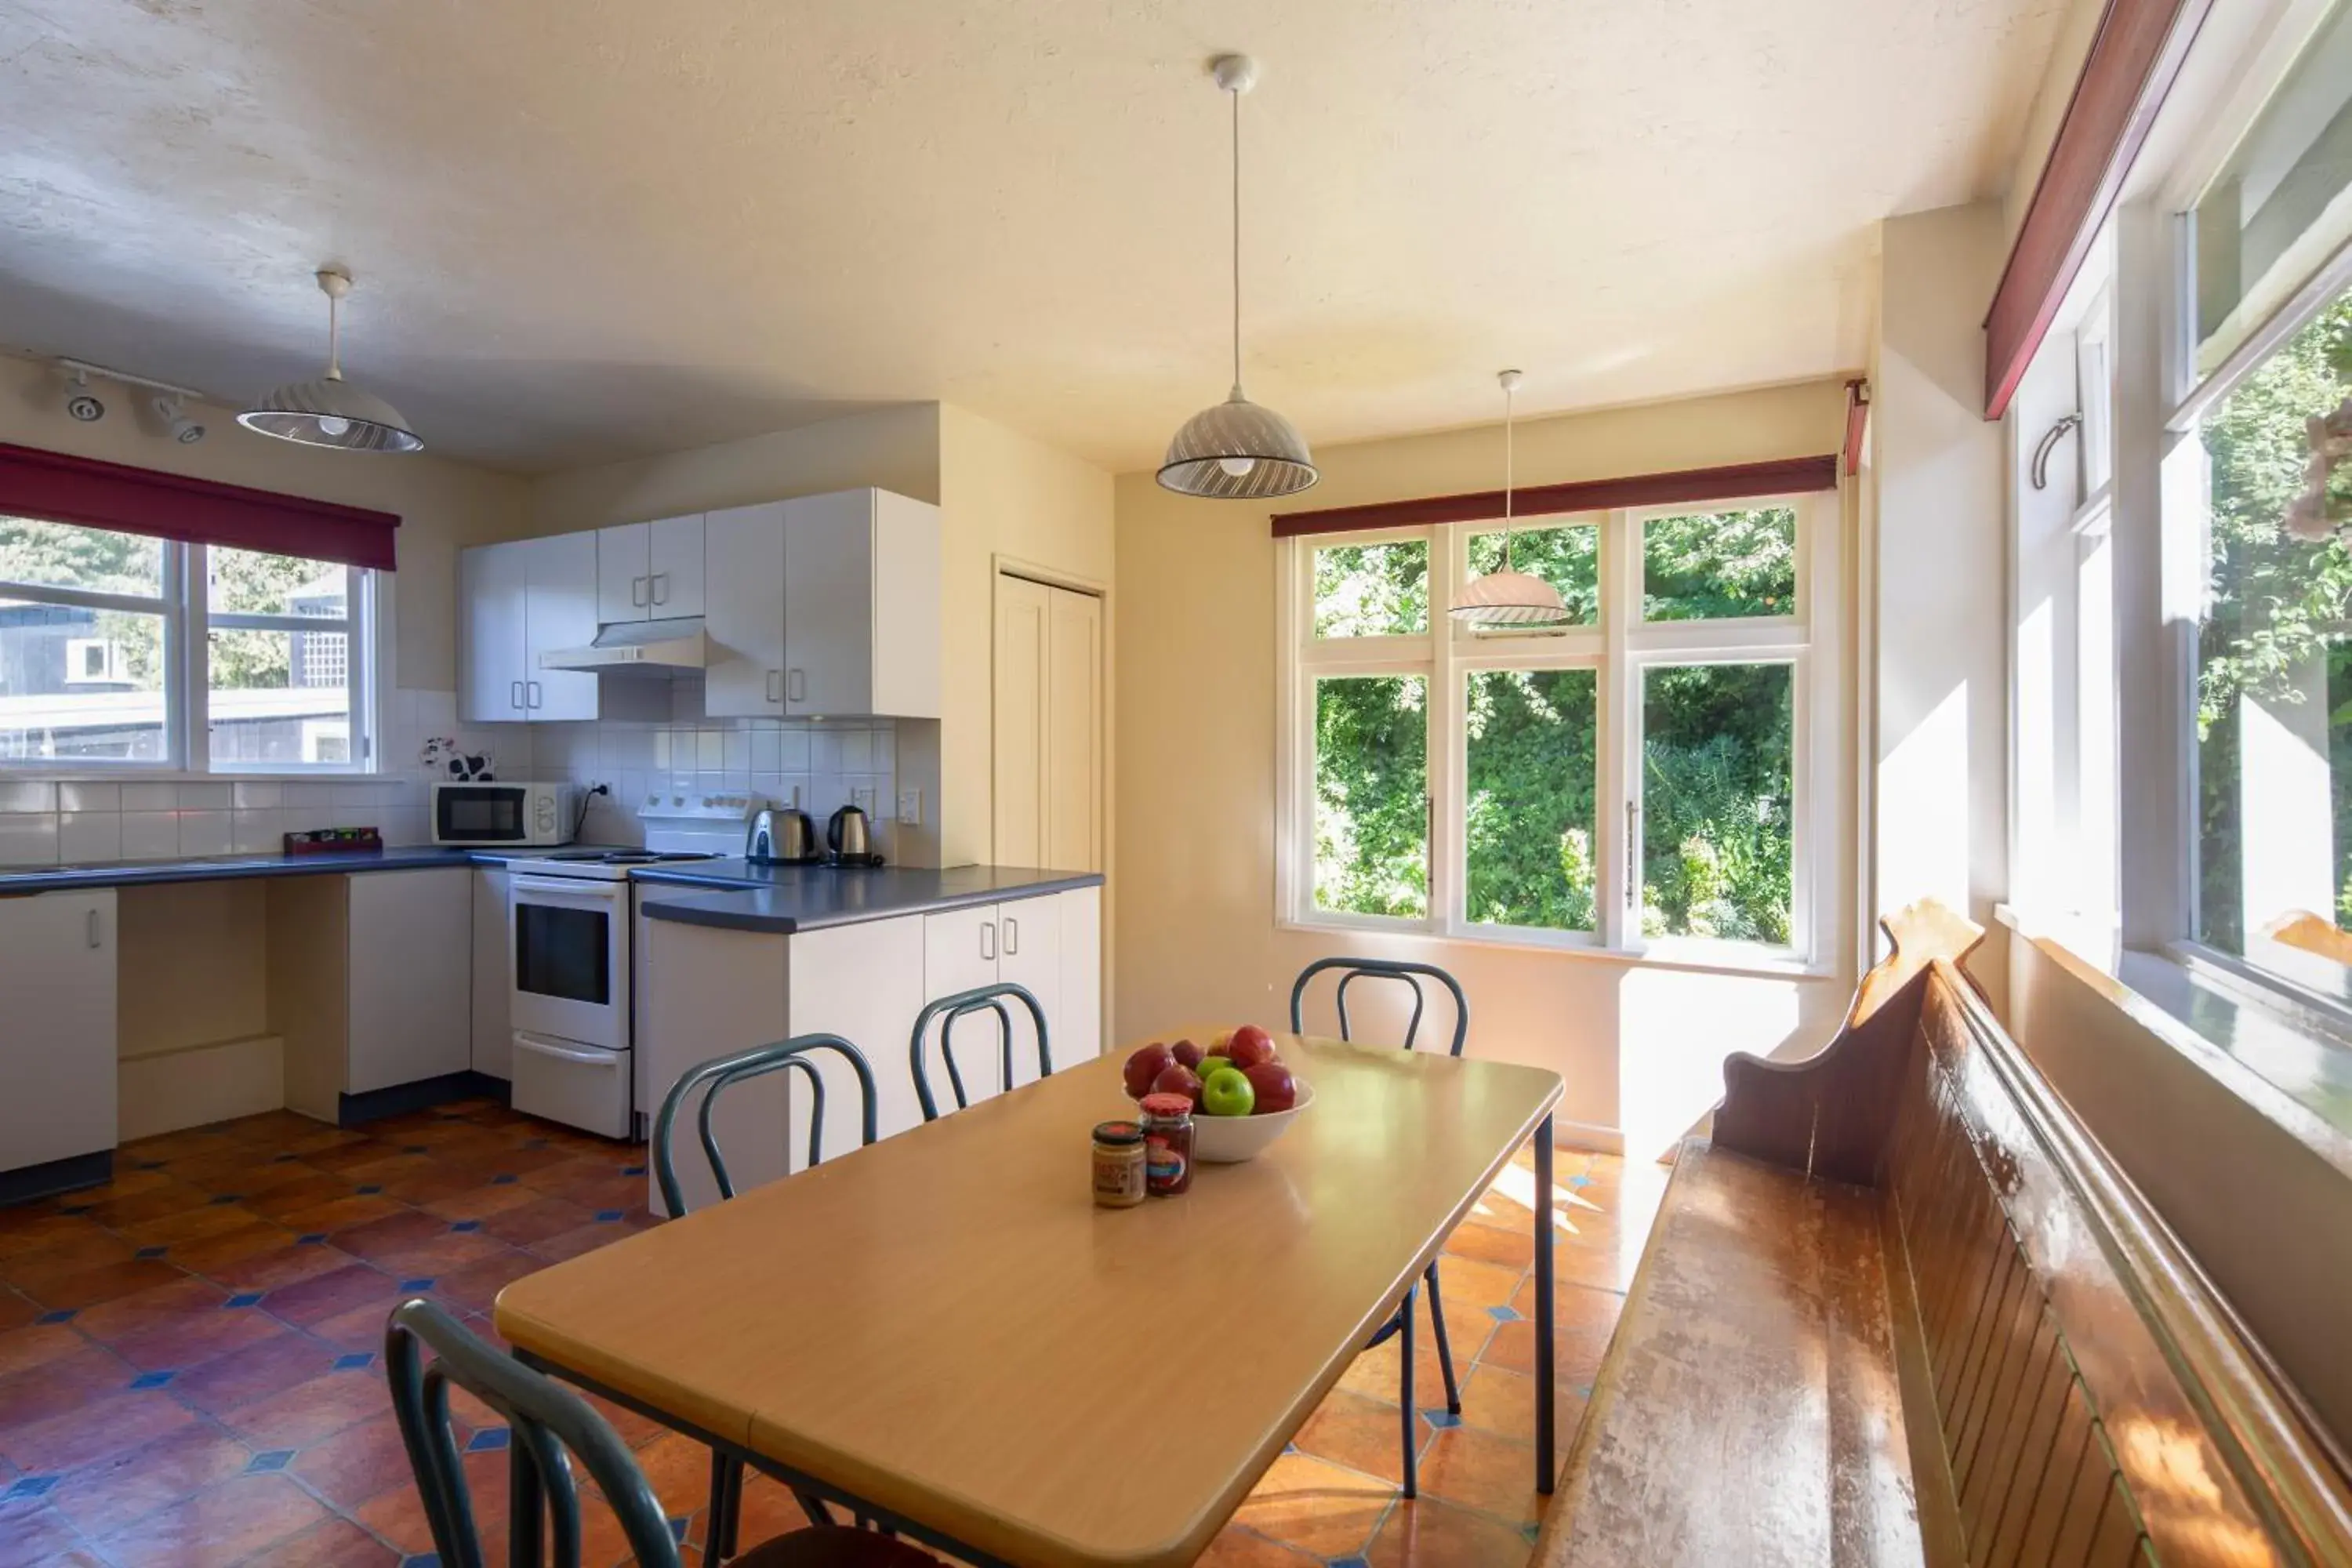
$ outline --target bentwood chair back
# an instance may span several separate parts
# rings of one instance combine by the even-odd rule
[[[967,1089],[952,1051],[952,1033],[958,1021],[976,1014],[990,1013],[996,1018],[1001,1057],[1001,1085],[1009,1089],[1013,1084],[1013,1025],[1006,1001],[1018,1002],[1028,1013],[1034,1029],[1038,1078],[1051,1076],[1053,1070],[1046,1023],[1043,1009],[1034,995],[1019,984],[1007,982],[969,990],[929,1002],[918,1016],[911,1033],[910,1067],[924,1121],[934,1121],[940,1113],[929,1081],[927,1037],[933,1020],[940,1019],[939,1049],[958,1109],[969,1108]]]
[[[1464,990],[1450,973],[1434,965],[1415,962],[1370,958],[1330,957],[1309,963],[1296,978],[1290,998],[1290,1026],[1293,1033],[1304,1033],[1304,1003],[1312,980],[1328,971],[1339,973],[1334,995],[1340,1040],[1351,1039],[1351,1023],[1348,1008],[1348,988],[1360,980],[1375,979],[1405,984],[1412,993],[1412,1007],[1402,1043],[1404,1049],[1414,1050],[1426,1013],[1425,982],[1443,989],[1452,999],[1455,1017],[1447,1054],[1459,1058],[1465,1047],[1469,1012]],[[1374,1346],[1395,1335],[1402,1335],[1400,1403],[1402,1407],[1403,1496],[1416,1496],[1418,1420],[1413,1396],[1413,1323],[1416,1289],[1407,1290],[1397,1311],[1369,1342]],[[1443,1311],[1438,1266],[1433,1260],[1425,1271],[1430,1321],[1435,1338],[1449,1413],[1458,1416],[1462,1405]]]
[[[1293,986],[1290,1001],[1290,1026],[1294,1033],[1304,1032],[1303,1004],[1313,978],[1326,972],[1339,972],[1334,993],[1340,1040],[1352,1039],[1347,994],[1350,985],[1362,979],[1381,979],[1405,984],[1412,993],[1412,1007],[1402,1044],[1406,1050],[1414,1050],[1426,1011],[1425,980],[1447,992],[1454,1003],[1454,1021],[1447,1054],[1460,1058],[1465,1046],[1469,1011],[1464,990],[1449,973],[1434,965],[1414,962],[1370,958],[1331,957],[1312,962],[1301,971]]]
[[[835,1052],[847,1062],[859,1083],[862,1145],[871,1145],[878,1137],[877,1097],[874,1077],[861,1050],[838,1035],[811,1034],[714,1058],[687,1072],[671,1087],[654,1121],[651,1142],[656,1176],[670,1215],[683,1215],[688,1208],[677,1176],[674,1155],[677,1121],[686,1102],[697,1089],[707,1089],[698,1111],[698,1136],[721,1199],[733,1197],[735,1191],[712,1125],[713,1110],[723,1092],[735,1085],[775,1072],[799,1072],[807,1078],[811,1100],[807,1164],[820,1163],[826,1103],[826,1080],[812,1057],[817,1052]]]

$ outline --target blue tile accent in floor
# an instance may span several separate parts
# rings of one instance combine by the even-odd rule
[[[134,1167],[141,1170],[157,1170],[163,1168],[164,1162],[152,1160],[138,1161]]]
[[[612,1223],[620,1220],[623,1215],[623,1211],[615,1209],[597,1211],[593,1218],[600,1223]]]
[[[436,1553],[419,1553],[402,1558],[399,1568],[440,1568],[440,1561]]]
[[[404,1291],[421,1291],[431,1290],[436,1281],[431,1277],[408,1279],[399,1282],[399,1289]]]
[[[1336,1558],[1327,1560],[1327,1568],[1370,1568],[1366,1559],[1360,1555],[1352,1554],[1345,1557]]]
[[[135,1390],[147,1390],[163,1387],[170,1383],[176,1374],[173,1370],[158,1370],[142,1373],[132,1379],[128,1386]]]
[[[493,1176],[491,1184],[512,1184],[517,1182],[518,1178],[514,1173],[499,1173]]]
[[[1423,1410],[1420,1413],[1427,1424],[1433,1428],[1443,1429],[1459,1426],[1463,1424],[1460,1416],[1442,1407]]]
[[[262,1293],[255,1292],[245,1292],[232,1295],[224,1305],[230,1309],[240,1309],[250,1308],[258,1304],[263,1300]]]
[[[1581,1188],[1590,1184],[1590,1176],[1580,1174],[1567,1178],[1566,1184],[1577,1188]]]
[[[138,1248],[134,1255],[137,1259],[150,1259],[163,1258],[167,1251],[167,1247],[163,1246],[153,1246]]]
[[[70,1204],[68,1205],[60,1205],[57,1212],[61,1215],[69,1216],[85,1215],[90,1212],[95,1205],[85,1204]]]
[[[36,1320],[37,1323],[44,1325],[62,1324],[70,1321],[76,1315],[76,1310],[58,1310],[43,1313]]]
[[[1521,1315],[1513,1308],[1507,1305],[1497,1305],[1487,1308],[1488,1314],[1496,1321],[1504,1322],[1521,1321]]]
[[[422,1154],[428,1152],[427,1147],[420,1144],[402,1145],[402,1152],[415,1154]]]
[[[295,1449],[279,1449],[255,1454],[246,1468],[247,1473],[270,1473],[283,1470],[295,1457]]]
[[[337,1357],[332,1364],[335,1370],[358,1370],[369,1366],[375,1358],[372,1352],[358,1352],[346,1353]]]
[[[299,1159],[298,1155],[289,1152],[282,1152],[272,1157],[272,1163],[293,1163]]]
[[[358,1195],[376,1195],[381,1194],[383,1189],[380,1185],[373,1184],[357,1186],[354,1193]]]
[[[491,1427],[477,1432],[467,1444],[467,1452],[497,1451],[508,1447],[509,1440],[509,1429],[503,1427]]]
[[[646,1173],[646,1167],[642,1164],[635,1164],[622,1167],[621,1173],[625,1176],[644,1176]]]
[[[449,1228],[454,1232],[474,1232],[480,1228],[481,1221],[469,1219],[454,1222]]]
[[[689,1522],[688,1518],[682,1516],[673,1516],[667,1521],[674,1538],[678,1542],[683,1543]]]
[[[242,1200],[243,1194],[236,1193],[215,1194],[209,1201],[215,1205],[224,1205],[235,1204]]]
[[[296,1244],[299,1246],[310,1246],[320,1245],[326,1242],[327,1237],[325,1233],[310,1233],[298,1237]]]
[[[61,1478],[54,1475],[31,1475],[19,1478],[1,1495],[11,1499],[43,1497],[58,1484]]]

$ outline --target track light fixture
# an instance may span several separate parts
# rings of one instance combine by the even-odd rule
[[[83,367],[69,365],[66,367],[64,409],[77,422],[94,423],[104,419],[107,410],[104,402],[90,390],[88,373]]]
[[[177,394],[163,394],[155,397],[152,404],[154,414],[171,437],[179,444],[193,445],[204,440],[207,432],[205,425],[187,413],[185,397]]]

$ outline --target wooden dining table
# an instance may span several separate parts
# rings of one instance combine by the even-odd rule
[[[1563,1083],[1549,1069],[1280,1035],[1281,1056],[1314,1090],[1314,1101],[1262,1156],[1244,1164],[1199,1165],[1189,1193],[1121,1210],[1093,1204],[1089,1135],[1096,1122],[1132,1115],[1116,1056],[1087,1062],[511,1283],[498,1297],[494,1322],[521,1358],[732,1455],[796,1489],[974,1563],[1041,1568],[1178,1568],[1204,1549],[1524,1143],[1533,1141],[1536,1311],[1536,1483],[1548,1493],[1554,1480],[1551,1120]]]

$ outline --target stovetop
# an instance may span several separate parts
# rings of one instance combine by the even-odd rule
[[[588,847],[536,853],[509,860],[509,868],[530,870],[533,874],[612,880],[625,879],[634,868],[719,858],[715,851],[668,851],[632,848],[601,848]]]

